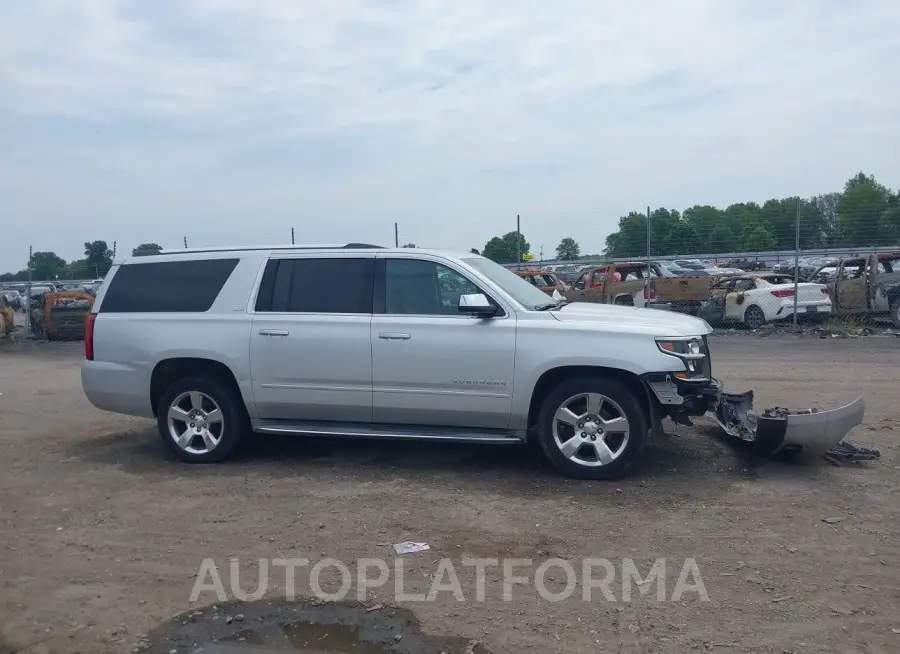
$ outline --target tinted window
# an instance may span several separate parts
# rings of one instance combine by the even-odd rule
[[[301,313],[371,313],[374,278],[374,258],[310,258],[306,259],[287,259],[270,261],[264,274],[257,300],[256,311],[263,311]]]
[[[155,312],[205,312],[210,308],[238,262],[238,259],[210,259],[201,260],[175,261],[121,265],[112,279],[99,311],[103,313]]]
[[[423,315],[460,315],[458,309],[460,295],[482,293],[468,278],[444,266],[430,261],[407,259],[386,259],[385,264],[385,313],[390,314]]]

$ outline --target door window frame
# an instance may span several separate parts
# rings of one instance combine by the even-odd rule
[[[491,320],[507,319],[510,314],[509,309],[491,293],[484,289],[484,285],[477,282],[471,276],[449,261],[427,255],[407,255],[401,253],[377,254],[375,258],[373,304],[373,316],[387,316],[403,318],[443,318],[469,320],[485,320],[483,318],[462,313],[436,314],[428,314],[386,313],[386,266],[389,259],[421,261],[444,267],[465,279],[477,289],[493,304],[499,308],[500,313],[494,316]]]
[[[254,289],[248,305],[248,313],[260,316],[372,316],[374,303],[367,312],[357,313],[350,313],[291,311],[272,311],[258,310],[257,305],[259,297],[259,293],[262,288],[270,263],[285,261],[325,259],[366,259],[375,260],[374,254],[357,252],[318,252],[293,255],[289,254],[268,255],[263,261],[254,284]],[[373,268],[372,282],[373,286],[372,297],[374,301],[376,275]],[[373,267],[377,269],[377,261]]]

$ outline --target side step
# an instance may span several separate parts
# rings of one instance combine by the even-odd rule
[[[252,419],[251,424],[254,431],[267,434],[293,434],[309,436],[413,440],[422,441],[435,441],[504,444],[522,444],[525,440],[524,433],[511,432],[502,430],[476,430],[460,428],[410,425],[392,425],[361,423],[349,423]]]

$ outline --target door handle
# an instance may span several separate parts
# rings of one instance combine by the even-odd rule
[[[290,332],[287,330],[265,329],[261,329],[257,332],[261,335],[266,336],[287,336]]]
[[[411,337],[411,335],[407,333],[381,333],[377,335],[379,339],[388,340],[409,340]]]

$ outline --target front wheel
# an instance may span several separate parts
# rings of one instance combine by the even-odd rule
[[[209,463],[222,461],[231,455],[249,429],[249,420],[243,400],[238,392],[229,386],[211,377],[198,376],[180,379],[171,384],[161,397],[157,413],[158,430],[165,444],[180,460],[191,463]]]
[[[564,382],[550,391],[543,401],[539,414],[537,434],[539,443],[544,453],[557,469],[571,477],[596,480],[619,478],[624,475],[642,456],[648,443],[648,424],[641,400],[628,386],[618,381],[599,377],[582,377]]]

